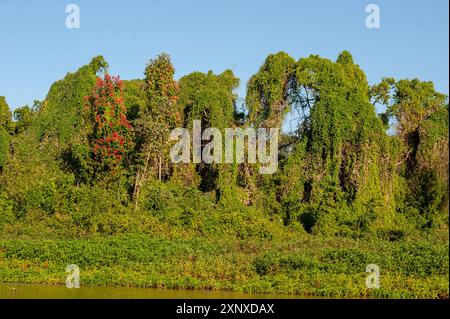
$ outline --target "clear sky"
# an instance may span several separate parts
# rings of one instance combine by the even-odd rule
[[[40,1],[0,0],[0,95],[4,95],[12,108],[32,103],[34,99],[44,99],[52,82],[90,61],[93,56],[103,55],[110,64],[110,73],[125,79],[142,78],[147,60],[162,52],[170,54],[178,78],[191,72],[213,70],[217,74],[230,67],[241,80],[240,95],[244,96],[246,83],[250,76],[256,72],[268,54],[284,50],[296,59],[315,53],[334,60],[340,51],[348,50],[366,73],[370,83],[377,83],[384,75],[398,78],[415,78],[434,81],[437,90],[448,94],[449,78],[448,0],[415,1],[411,0],[340,0],[295,0],[291,1],[237,0],[144,1],[68,0]],[[381,29],[367,29],[365,23],[366,15],[365,8],[370,3],[378,4],[381,12]],[[69,29],[65,27],[66,7],[71,2],[80,6],[80,29]]]

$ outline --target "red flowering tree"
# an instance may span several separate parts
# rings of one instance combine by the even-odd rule
[[[104,78],[97,78],[95,86],[91,95],[86,97],[88,110],[93,126],[91,132],[90,141],[92,158],[94,161],[94,170],[96,177],[113,177],[122,172],[124,168],[128,163],[128,155],[132,148],[131,126],[126,116],[126,108],[122,94],[122,81],[117,77],[112,77],[107,73]]]

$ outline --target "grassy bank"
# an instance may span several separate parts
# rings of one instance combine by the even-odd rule
[[[307,235],[300,238],[279,240],[251,240],[215,238],[157,238],[147,235],[131,235],[77,239],[0,239],[0,282],[63,284],[66,278],[65,267],[69,264],[77,264],[80,268],[81,284],[89,286],[113,286],[158,287],[189,289],[223,289],[239,292],[292,294],[337,297],[449,298],[449,263],[447,242],[383,241],[379,240],[361,241],[339,238],[320,238]],[[365,288],[366,266],[372,263],[380,266],[380,289],[369,289]]]

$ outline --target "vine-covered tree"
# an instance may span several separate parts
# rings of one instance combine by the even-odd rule
[[[445,95],[435,91],[433,82],[422,82],[417,79],[396,81],[391,78],[385,78],[382,82],[372,87],[371,91],[374,101],[387,106],[385,119],[394,118],[396,136],[401,142],[402,147],[399,153],[398,161],[399,173],[405,179],[409,189],[399,204],[400,211],[419,221],[422,227],[428,227],[435,223],[441,224],[448,214],[449,201],[448,196],[449,164],[448,151],[449,140],[448,125],[448,101]]]
[[[134,196],[136,200],[136,206],[140,190],[142,186],[151,176],[156,176],[161,182],[163,175],[167,175],[170,169],[170,160],[169,156],[170,146],[170,142],[169,138],[171,130],[181,124],[181,114],[177,108],[178,90],[178,84],[173,78],[175,70],[167,54],[162,54],[154,59],[149,61],[144,73],[145,75],[143,88],[145,93],[145,106],[140,110],[136,122],[137,132],[138,165],[134,186]]]
[[[185,76],[180,79],[180,97],[179,104],[183,107],[184,121],[184,127],[189,128],[192,132],[194,120],[199,120],[203,130],[210,127],[220,129],[223,137],[225,128],[235,126],[235,104],[237,97],[234,91],[239,84],[239,79],[236,78],[231,70],[227,70],[216,76],[211,70],[207,73],[195,72]],[[237,167],[234,165],[227,165],[209,164],[199,163],[195,169],[200,174],[199,186],[203,191],[208,192],[215,191],[216,199],[222,203],[229,202],[234,202],[241,194],[236,188],[236,171]]]
[[[94,163],[94,174],[97,179],[122,174],[129,161],[129,154],[132,147],[131,126],[126,116],[127,111],[122,94],[122,81],[117,77],[112,77],[107,73],[103,79],[99,77],[90,96],[85,97],[88,103],[88,110],[91,123],[93,123],[92,132],[89,137],[91,148],[91,152]]]
[[[315,56],[300,59],[296,64],[291,80],[291,85],[288,91],[290,103],[305,115],[299,125],[298,135],[299,140],[292,154],[287,160],[281,182],[281,203],[284,207],[286,222],[297,218],[308,231],[321,231],[333,234],[360,231],[367,228],[369,224],[377,218],[381,218],[389,208],[384,201],[385,187],[390,181],[386,180],[383,170],[389,167],[384,161],[387,142],[384,127],[369,99],[368,83],[362,70],[356,65],[348,52],[342,52],[335,62]]]
[[[266,127],[281,127],[284,116],[289,110],[289,104],[288,102],[290,89],[292,85],[293,70],[295,66],[295,60],[283,51],[278,53],[269,55],[257,73],[250,78],[247,87],[246,104],[249,111],[249,117],[251,122],[257,126],[262,125]]]

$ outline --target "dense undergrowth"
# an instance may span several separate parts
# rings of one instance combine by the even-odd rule
[[[448,298],[448,245],[432,243],[338,240],[334,238],[315,238],[308,235],[301,238],[279,241],[208,238],[170,238],[136,235],[86,239],[34,240],[0,240],[0,280],[4,282],[63,284],[66,276],[65,269],[67,264],[74,263],[79,265],[82,285],[154,287],[181,289],[224,289],[238,292],[292,294],[333,297],[408,298]],[[380,266],[380,289],[366,289],[366,264],[374,263]]]

